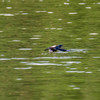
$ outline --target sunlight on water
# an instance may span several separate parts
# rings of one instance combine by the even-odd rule
[[[41,39],[39,38],[29,38],[32,39]]]
[[[32,67],[28,67],[26,68],[15,68],[13,69],[19,70],[23,70],[32,69]]]
[[[77,12],[69,12],[71,13],[67,13],[71,15],[78,14]]]
[[[50,63],[37,63],[31,62],[33,63],[26,63],[26,65],[56,65],[59,66],[63,64]]]
[[[4,56],[6,55],[2,54],[0,56]]]
[[[38,1],[43,2],[43,0],[40,0]]]
[[[67,22],[68,24],[72,24],[72,22]]]
[[[64,62],[64,61],[60,63],[66,63],[71,64],[75,63],[76,64],[80,64],[82,62],[78,61],[70,61]]]
[[[76,87],[75,85],[70,85],[68,86],[74,89],[80,89],[80,87]]]
[[[25,60],[30,58],[18,58],[14,57],[16,58],[10,58],[13,60]]]
[[[84,72],[87,73],[94,73],[92,72]]]
[[[71,56],[65,56],[61,57],[36,57],[32,59],[68,59],[77,58],[81,58],[83,57]]]
[[[57,19],[61,21],[62,20],[64,19],[59,18],[61,19]]]
[[[87,9],[91,9],[91,7],[84,7]]]
[[[100,2],[99,2],[96,4],[100,5]]]
[[[41,35],[32,35],[35,37],[41,37]]]
[[[65,5],[69,5],[71,3],[66,3],[64,2]]]
[[[99,35],[99,33],[91,33],[88,35]]]
[[[87,38],[90,40],[94,40],[96,38]]]
[[[92,72],[80,71],[65,71],[68,73],[92,73]]]
[[[82,40],[82,38],[75,38],[78,40]]]
[[[76,70],[78,68],[70,68],[70,70]]]
[[[45,100],[66,100],[66,99],[70,100],[75,99],[75,100],[79,99],[80,100],[85,98],[87,100],[91,100],[93,94],[95,100],[97,95],[99,83],[99,79],[98,74],[100,71],[99,65],[99,61],[100,57],[98,51],[96,53],[94,49],[99,49],[99,44],[98,40],[99,36],[99,7],[100,3],[99,1],[85,0],[78,1],[72,0],[41,0],[1,0],[1,6],[0,10],[1,10],[0,16],[1,20],[0,39],[0,46],[1,48],[0,53],[1,79],[1,89],[3,96],[2,96],[5,100],[9,99],[25,99],[29,100],[30,98],[34,100],[38,99]],[[63,52],[58,50],[58,52],[50,53],[44,51],[45,47],[49,47],[47,46],[54,44],[58,44],[62,43],[65,47],[66,50],[67,46],[69,51]]]
[[[43,12],[43,13],[48,11],[36,11],[34,12],[39,13]]]
[[[11,0],[2,0],[2,2],[7,2],[5,1],[10,2],[11,2]]]
[[[55,12],[48,12],[48,14],[53,14]]]
[[[100,58],[100,57],[92,57],[95,58]]]
[[[0,16],[14,16],[14,14],[0,14]]]
[[[87,3],[77,3],[80,5],[85,5]]]
[[[75,85],[69,85],[69,87],[75,87]]]
[[[12,7],[6,7],[6,9],[12,9]]]
[[[85,49],[70,49],[72,53],[73,52],[81,52],[85,53],[89,50]]]
[[[32,48],[21,48],[18,50],[32,50]]]
[[[0,58],[0,60],[12,60],[9,58]]]
[[[72,88],[76,90],[77,89],[81,89],[78,87],[74,87],[76,88]]]
[[[12,42],[20,42],[22,40],[12,40]]]
[[[64,28],[43,28],[46,30],[50,29],[53,30],[62,30]]]
[[[22,78],[18,78],[15,80],[22,80]]]
[[[3,31],[0,31],[1,34]]]

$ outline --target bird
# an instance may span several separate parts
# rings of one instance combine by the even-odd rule
[[[66,51],[70,51],[71,50],[62,49],[60,48],[64,45],[55,45],[51,46],[45,49],[46,52],[48,49],[49,53],[55,52],[59,50],[60,51],[64,51],[62,52]]]

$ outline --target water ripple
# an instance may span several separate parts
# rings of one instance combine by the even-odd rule
[[[71,56],[66,56],[62,57],[36,57],[32,59],[68,59],[77,58],[81,58],[83,57]]]

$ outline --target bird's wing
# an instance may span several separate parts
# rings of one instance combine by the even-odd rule
[[[72,50],[60,49],[59,49],[57,50],[63,51],[67,51],[67,52]]]
[[[57,45],[56,48],[56,50],[58,50],[64,45]]]
[[[68,51],[64,49],[59,49],[57,50],[64,51]]]

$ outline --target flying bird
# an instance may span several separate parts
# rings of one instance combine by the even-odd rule
[[[46,48],[45,51],[47,51],[47,49],[50,53],[55,52],[59,50],[60,51],[64,51],[62,52],[66,51],[70,51],[71,50],[62,49],[60,48],[64,45],[53,45],[53,46]]]

